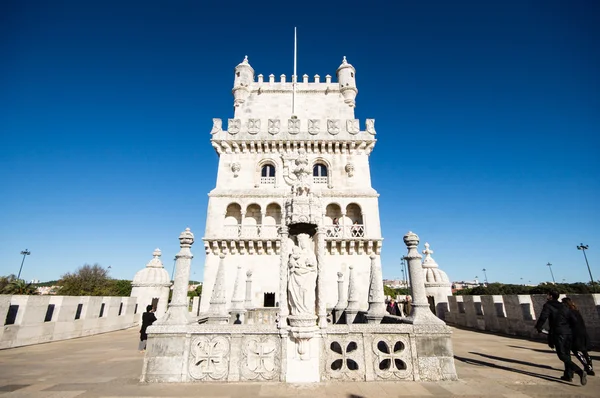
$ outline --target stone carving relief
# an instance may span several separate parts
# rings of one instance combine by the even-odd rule
[[[294,135],[299,133],[300,131],[300,120],[298,119],[288,119],[288,133]]]
[[[359,120],[357,119],[348,119],[346,123],[347,132],[353,135],[358,134],[360,130],[359,124]]]
[[[298,152],[297,156],[294,160],[294,168],[290,171],[289,163],[291,159],[282,156],[284,167],[283,177],[286,183],[292,186],[294,195],[299,196],[306,196],[310,193],[312,182],[312,170],[309,164],[307,155],[305,150],[302,147]]]
[[[333,135],[337,135],[340,131],[340,120],[338,119],[330,119],[328,120],[327,121],[327,125],[328,133]]]
[[[347,163],[345,167],[345,171],[347,172],[348,177],[353,177],[355,168],[353,163],[349,162],[350,163]]]
[[[376,377],[380,379],[412,379],[413,375],[409,344],[407,339],[397,336],[389,336],[375,335],[372,344],[372,348],[374,355],[374,369]]]
[[[203,380],[207,381],[214,380],[226,380],[228,374],[229,364],[230,340],[223,336],[199,336],[192,340],[190,357],[189,362],[189,375],[196,380]]]
[[[210,133],[212,135],[216,134],[222,131],[222,120],[218,118],[213,118],[213,125],[212,129]]]
[[[281,124],[279,119],[269,119],[268,122],[268,132],[273,135],[278,134],[280,131],[280,126]]]
[[[348,338],[334,339],[327,341],[326,346],[327,352],[325,356],[325,376],[329,379],[353,381],[360,381],[365,379],[364,356],[364,350],[358,345],[361,344],[361,339],[357,338],[347,337]]]
[[[231,169],[233,173],[234,177],[236,177],[237,178],[239,174],[240,169],[241,171],[241,166],[239,162],[233,162],[231,165]]]
[[[374,135],[376,134],[375,127],[374,128],[375,120],[376,119],[366,119],[366,130],[369,134]]]
[[[316,290],[317,268],[317,260],[311,244],[311,237],[307,234],[298,234],[297,239],[298,243],[292,247],[292,252],[289,257],[288,264],[289,269],[288,288],[288,301],[290,309],[290,315],[295,316],[315,315]]]
[[[241,120],[239,119],[228,119],[228,132],[231,134],[238,134],[241,128]]]
[[[318,134],[320,131],[320,120],[316,119],[309,119],[308,122],[308,130],[309,134],[314,135]]]
[[[248,133],[255,135],[255,134],[259,133],[261,125],[261,120],[259,119],[248,119],[247,125],[248,127]]]
[[[245,336],[242,341],[241,380],[275,381],[279,381],[280,367],[280,343],[277,337],[273,336]]]

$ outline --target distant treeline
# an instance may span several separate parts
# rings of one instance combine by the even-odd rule
[[[596,282],[592,287],[591,283],[585,283],[579,282],[577,283],[559,283],[555,284],[549,283],[543,283],[536,286],[530,286],[513,284],[491,283],[486,286],[481,285],[473,288],[467,288],[456,291],[453,295],[517,295],[546,294],[551,291],[555,290],[562,294],[577,294],[600,293],[600,285]]]

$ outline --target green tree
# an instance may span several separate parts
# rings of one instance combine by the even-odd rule
[[[59,295],[76,296],[99,296],[110,295],[111,280],[108,276],[108,270],[103,268],[98,264],[91,265],[85,264],[74,273],[70,273],[64,274],[59,282],[61,287],[58,293]]]
[[[396,297],[396,293],[395,290],[390,287],[386,285],[383,286],[384,290],[384,295],[393,297],[394,298]]]
[[[9,280],[7,284],[2,289],[1,293],[5,294],[22,295],[34,295],[38,294],[35,287],[31,283],[27,283],[25,280],[13,278],[13,279]]]
[[[11,275],[0,277],[0,294],[2,294],[5,288],[14,280],[16,280],[16,276],[13,274],[9,274]]]
[[[123,296],[127,297],[131,295],[132,288],[131,281],[127,280],[110,279],[110,284],[109,288],[108,295],[113,296]]]

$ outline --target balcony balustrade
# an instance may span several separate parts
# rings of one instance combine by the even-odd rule
[[[246,238],[250,239],[255,238],[277,238],[279,234],[280,225],[224,225],[224,237],[229,238]]]
[[[328,177],[326,176],[314,176],[313,179],[313,184],[327,184],[328,180]]]
[[[279,237],[279,234],[281,225],[277,224],[278,225],[225,225],[223,230],[225,238],[243,238],[247,239],[258,238],[266,238],[270,239]],[[343,238],[347,239],[356,238],[361,238],[365,237],[365,224],[355,224],[346,226],[338,225],[325,225],[325,238]]]
[[[332,225],[326,225],[325,230],[326,238],[361,238],[365,236],[365,228],[364,224],[356,224],[343,226],[338,224]]]
[[[275,177],[261,177],[261,179],[260,183],[263,184],[269,184],[274,185],[275,183]]]

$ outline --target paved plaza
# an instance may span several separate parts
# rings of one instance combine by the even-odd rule
[[[555,354],[543,343],[452,328],[457,370],[460,380],[455,382],[400,382],[324,383],[309,385],[289,385],[281,383],[183,384],[142,384],[138,382],[142,366],[142,354],[137,351],[138,328],[71,340],[5,350],[0,351],[0,398],[18,397],[49,398],[94,397],[113,398],[138,397],[296,397],[377,397],[481,397],[501,397],[514,398],[537,397],[600,397],[600,376],[588,377],[588,384],[583,387],[579,385],[579,378],[575,379],[576,383],[563,382],[558,378],[562,375],[561,364]],[[595,352],[591,354],[595,361],[600,361],[600,357]]]

